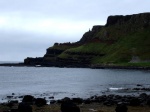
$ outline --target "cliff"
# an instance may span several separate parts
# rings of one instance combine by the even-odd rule
[[[62,43],[64,44],[55,43],[52,47],[48,48],[46,53],[42,59],[41,63],[42,65],[65,66],[76,66],[78,67],[83,66],[106,65],[132,65],[136,63],[149,63],[150,61],[150,28],[150,13],[139,13],[141,14],[128,15],[124,16],[120,15],[114,16],[109,16],[107,20],[107,22],[105,26],[99,25],[93,26],[92,30],[85,33],[81,39],[78,42],[74,43]],[[30,63],[29,59],[25,59],[25,64],[29,64]],[[150,64],[145,64],[148,65]]]

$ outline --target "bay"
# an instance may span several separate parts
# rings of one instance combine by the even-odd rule
[[[28,94],[33,95],[37,97],[47,97],[54,96],[56,100],[57,99],[60,99],[66,97],[80,97],[85,98],[89,97],[93,95],[112,94],[126,95],[127,94],[138,94],[143,92],[147,92],[148,93],[150,91],[133,91],[132,88],[150,88],[150,71],[125,70],[113,69],[100,69],[78,68],[67,68],[45,67],[0,67],[0,102],[5,101],[5,98],[13,93],[17,96],[26,95]]]

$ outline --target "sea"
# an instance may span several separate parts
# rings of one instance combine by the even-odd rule
[[[45,98],[53,97],[56,100],[61,99],[65,97],[67,97],[74,98],[72,97],[88,98],[95,95],[105,95],[109,94],[128,95],[137,95],[141,93],[145,93],[149,94],[149,90],[136,90],[133,88],[150,88],[150,71],[139,70],[135,70],[113,69],[101,69],[79,68],[68,68],[46,67],[5,67],[1,66],[0,69],[0,102],[4,102],[8,101],[9,96],[13,96],[11,95],[17,96],[13,98],[18,98],[19,100],[19,96],[28,95],[32,95],[36,97]]]

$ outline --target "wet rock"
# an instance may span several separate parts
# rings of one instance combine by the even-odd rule
[[[30,103],[33,104],[34,98],[33,96],[29,95],[25,95],[23,98],[22,102],[26,103]]]
[[[101,95],[103,96],[99,96],[98,98],[100,102],[103,102],[107,100],[107,96],[105,95]]]
[[[71,101],[72,100],[68,97],[66,97],[62,99],[62,103],[63,102]]]
[[[28,104],[30,103],[20,103],[18,107],[18,112],[32,112],[32,107]]]
[[[9,99],[13,98],[13,96],[7,96],[8,100]]]
[[[41,98],[37,98],[36,100],[35,98],[35,105],[40,107],[46,105],[47,101],[45,99]]]
[[[17,98],[23,98],[25,96],[20,96]]]
[[[75,103],[79,104],[83,103],[83,99],[79,98],[72,98],[72,101]]]
[[[64,101],[61,100],[57,100],[57,103],[60,104]]]
[[[91,96],[90,99],[95,99],[95,96]]]
[[[17,104],[20,102],[17,100],[13,100],[11,101],[10,102],[10,103]]]
[[[54,99],[54,96],[50,96],[52,97],[49,97],[49,99]]]
[[[140,101],[138,98],[132,98],[130,101],[130,106],[139,106],[141,102]]]
[[[141,101],[141,102],[145,102],[147,100],[148,96],[146,93],[143,93],[139,95],[139,97]]]
[[[137,84],[136,86],[143,86],[141,84]]]
[[[50,104],[55,104],[56,102],[56,100],[52,100],[51,99]]]

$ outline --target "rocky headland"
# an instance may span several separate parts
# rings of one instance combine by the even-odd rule
[[[113,68],[142,69],[150,69],[150,42],[150,13],[139,13],[141,14],[137,14],[122,16],[124,15],[109,16],[105,25],[97,25],[93,26],[93,28],[87,32],[83,34],[82,38],[77,42],[73,43],[67,42],[69,43],[56,43],[51,47],[48,48],[45,55],[43,57],[33,58],[29,58],[29,57],[24,60],[24,64],[28,66],[45,66],[68,67],[81,67],[104,68]]]

